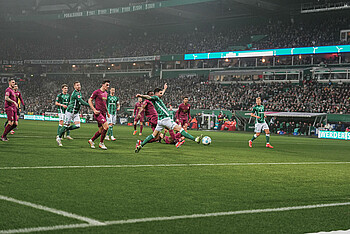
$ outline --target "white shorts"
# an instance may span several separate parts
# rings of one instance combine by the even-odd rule
[[[65,119],[65,113],[58,113],[59,121],[64,121]]]
[[[65,117],[64,124],[67,125],[71,125],[69,124],[73,121],[74,122],[80,122],[80,116],[79,114],[75,114],[68,112],[65,113]]]
[[[158,120],[157,125],[155,129],[156,130],[160,132],[165,128],[170,130],[174,129],[174,128],[177,124],[169,117],[167,118],[165,118],[161,120]]]
[[[107,120],[108,124],[112,124],[115,125],[116,123],[116,115],[110,115],[110,118],[107,117]]]
[[[255,126],[255,132],[258,133],[259,133],[263,130],[269,129],[269,128],[266,122],[264,123],[256,123]]]

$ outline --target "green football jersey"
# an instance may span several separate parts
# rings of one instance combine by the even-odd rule
[[[70,101],[68,106],[67,111],[68,112],[75,114],[79,113],[81,108],[81,105],[88,106],[90,105],[82,99],[82,96],[80,91],[78,91],[74,90],[71,95],[70,97]]]
[[[150,100],[151,100],[154,106],[156,111],[158,114],[158,119],[161,120],[165,118],[171,117],[170,116],[169,112],[163,101],[157,96],[152,96]]]
[[[117,110],[117,106],[119,103],[119,97],[109,95],[107,98],[107,108],[110,115],[116,115]]]
[[[56,102],[59,102],[57,103],[62,104],[68,106],[68,105],[70,101],[70,96],[67,92],[67,94],[59,93],[61,94],[58,94],[56,98]],[[66,112],[66,108],[62,107],[63,106],[58,106],[58,112],[60,113],[64,113]]]
[[[257,106],[253,107],[252,113],[255,114],[255,115],[261,117],[255,119],[255,123],[265,123],[265,115],[264,111],[265,113],[264,106],[262,105],[255,105]]]

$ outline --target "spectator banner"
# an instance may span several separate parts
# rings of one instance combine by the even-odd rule
[[[234,51],[222,52],[206,53],[186,54],[185,53],[184,60],[193,60],[214,59],[238,58],[257,57],[262,57],[281,56],[300,55],[315,54],[338,53],[336,54],[350,52],[350,45],[336,45],[332,46],[305,47],[295,48],[274,49],[258,50]]]
[[[350,132],[345,132],[329,131],[319,131],[318,138],[333,139],[346,140],[350,140]]]
[[[29,64],[38,64],[36,65],[43,64],[66,64],[64,63],[73,64],[92,64],[111,63],[132,62],[133,62],[154,61],[159,60],[161,56],[143,56],[139,57],[132,57],[116,58],[112,58],[92,59],[81,59],[61,60],[25,60],[24,63]]]

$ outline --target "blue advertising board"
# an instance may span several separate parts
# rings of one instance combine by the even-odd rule
[[[319,131],[318,136],[318,138],[333,139],[346,140],[350,140],[350,132],[345,132],[329,131]]]

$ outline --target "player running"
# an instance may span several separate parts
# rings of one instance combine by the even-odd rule
[[[109,127],[107,132],[107,136],[105,138],[106,140],[110,140],[114,141],[116,140],[113,134],[113,127],[116,123],[116,117],[117,111],[121,110],[120,109],[120,106],[119,97],[116,97],[115,94],[115,88],[111,88],[110,90],[110,94],[107,98],[107,106],[108,112],[110,115],[110,116],[107,120]]]
[[[100,149],[107,150],[107,148],[104,144],[104,140],[109,126],[107,122],[107,118],[106,117],[110,118],[110,115],[107,109],[107,105],[106,105],[108,93],[107,92],[109,88],[110,82],[109,80],[104,80],[100,89],[95,90],[92,94],[88,101],[89,104],[94,113],[94,119],[97,121],[99,129],[91,139],[89,139],[88,144],[89,142],[91,148],[95,148],[94,140],[95,140],[100,136],[101,136],[99,146]],[[94,99],[95,101],[95,106],[94,108],[93,101]]]
[[[3,133],[1,137],[1,141],[8,141],[7,134],[12,130],[18,125],[18,120],[17,111],[18,105],[16,95],[14,91],[14,88],[16,83],[14,79],[10,79],[9,82],[9,86],[5,91],[5,111],[7,115],[8,124],[7,124]]]
[[[133,111],[134,123],[134,130],[133,134],[134,136],[137,132],[136,127],[137,129],[137,122],[140,121],[140,131],[139,135],[142,135],[144,119],[144,114],[145,114],[144,110],[140,110],[142,109],[143,102],[142,98],[138,98],[138,101],[135,105],[134,112]]]
[[[59,135],[56,139],[57,142],[59,146],[63,146],[62,145],[61,141],[63,136],[66,131],[71,130],[79,129],[80,127],[80,118],[79,114],[81,107],[81,105],[88,106],[90,105],[82,99],[81,90],[81,85],[79,81],[75,81],[73,87],[74,87],[74,91],[72,93],[70,97],[70,101],[66,110],[65,115],[64,124],[61,128],[59,134]],[[71,124],[72,120],[75,122],[72,126]]]
[[[176,120],[177,123],[183,127],[185,131],[187,131],[188,125],[191,120],[190,109],[190,105],[188,102],[188,97],[184,97],[183,102],[183,103],[179,105],[178,109],[175,116]]]
[[[264,130],[266,135],[266,147],[269,148],[273,148],[273,146],[271,146],[269,142],[270,138],[270,133],[269,128],[265,120],[266,118],[266,116],[264,111],[264,107],[265,106],[261,105],[261,98],[259,97],[257,98],[256,99],[256,106],[254,106],[252,111],[251,116],[255,118],[255,133],[252,139],[250,140],[249,141],[249,147],[252,147],[252,142],[261,134],[261,130]]]
[[[64,122],[66,110],[70,101],[70,96],[68,93],[68,85],[66,84],[61,85],[62,91],[61,93],[57,95],[55,104],[58,108],[59,123],[57,131],[57,137],[55,138],[59,137],[60,131],[64,124]],[[68,129],[66,133],[67,135],[67,137],[66,138],[71,140],[74,138],[70,137],[70,132]]]
[[[160,98],[164,95],[165,91],[167,88],[167,84],[165,84],[163,90],[156,88],[154,92],[154,96],[145,95],[137,94],[136,97],[139,97],[144,98],[151,101],[153,104],[158,114],[158,120],[157,125],[154,131],[151,135],[147,136],[145,140],[139,145],[135,148],[135,153],[137,153],[151,140],[157,138],[160,133],[164,128],[170,130],[174,130],[180,132],[182,136],[197,142],[199,145],[203,136],[201,135],[195,138],[184,130],[182,127],[177,124],[172,120],[170,118],[169,112],[162,100]],[[181,143],[180,141],[179,144]]]

